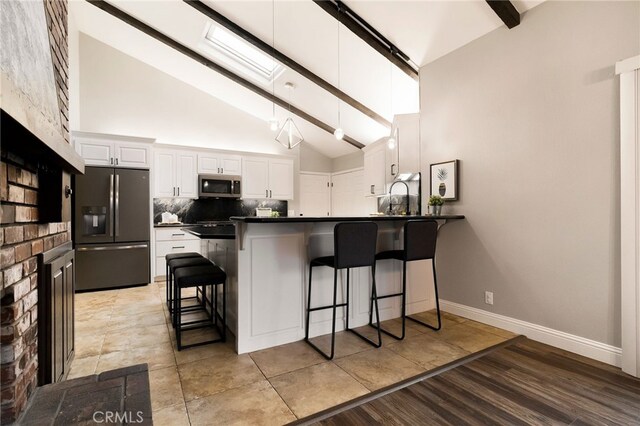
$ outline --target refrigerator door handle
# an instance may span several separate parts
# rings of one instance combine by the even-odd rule
[[[115,237],[119,236],[119,204],[120,182],[120,177],[117,173],[115,176],[115,232]]]
[[[110,183],[109,200],[109,204],[110,212],[112,213],[114,209],[114,174],[110,174]],[[113,224],[111,220],[109,220],[109,235],[113,237],[114,233]]]
[[[109,246],[87,247],[79,247],[75,249],[78,251],[93,251],[116,250],[124,250],[133,249],[148,248],[148,244],[134,244],[136,245],[116,246]]]

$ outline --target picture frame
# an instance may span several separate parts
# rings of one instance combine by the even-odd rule
[[[430,164],[430,195],[440,195],[444,201],[457,201],[459,194],[458,172],[459,166],[459,159]]]

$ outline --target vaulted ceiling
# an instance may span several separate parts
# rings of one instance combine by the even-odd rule
[[[309,70],[322,79],[388,121],[392,121],[394,114],[419,112],[419,83],[400,70],[311,0],[287,1],[223,1],[203,0],[204,4]],[[484,1],[374,1],[352,0],[345,3],[411,58],[418,68],[505,24]],[[78,30],[150,65],[223,101],[232,109],[260,118],[266,127],[272,115],[273,103],[253,91],[192,59],[84,0],[71,1],[70,11]],[[272,85],[245,76],[235,70],[231,70],[264,91],[271,93],[332,128],[341,127],[350,138],[365,145],[389,134],[388,127],[338,98],[298,72],[286,67]],[[112,1],[110,4],[205,58],[229,68],[218,60],[204,44],[204,35],[213,21],[199,11],[180,0],[152,0]],[[358,149],[344,141],[337,141],[332,134],[300,118],[293,118],[310,145],[330,158],[354,152]],[[518,12],[523,13],[541,1],[513,1]],[[276,106],[276,115],[281,124],[289,114],[286,107]],[[285,89],[286,82],[294,83],[295,91]]]

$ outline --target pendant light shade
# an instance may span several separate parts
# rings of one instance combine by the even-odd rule
[[[269,126],[270,130],[274,132],[278,130],[279,126],[279,122],[275,116],[269,120]]]
[[[337,140],[342,140],[344,137],[344,132],[342,128],[338,128],[334,130],[334,135]]]
[[[304,141],[304,139],[301,134],[301,133],[293,121],[291,117],[287,118],[275,139],[278,142],[288,149],[292,149]]]

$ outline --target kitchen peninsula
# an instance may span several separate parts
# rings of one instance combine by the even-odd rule
[[[237,350],[240,354],[304,339],[304,307],[308,276],[309,259],[333,254],[333,228],[337,222],[371,220],[378,224],[377,250],[401,249],[402,245],[402,227],[408,219],[434,219],[441,225],[451,220],[465,219],[461,214],[436,216],[314,217],[230,217],[236,226],[237,277],[232,277],[230,300],[232,327],[237,339]],[[407,314],[434,309],[433,282],[429,261],[410,262],[407,268]],[[368,268],[352,269],[350,324],[356,327],[368,324],[369,300],[371,278]],[[401,262],[386,260],[377,264],[376,279],[379,294],[386,294],[400,291],[402,283]],[[314,273],[313,299],[319,304],[331,304],[333,272],[330,268],[317,268]],[[312,313],[310,328],[311,337],[326,334],[331,332],[331,311]],[[379,300],[380,320],[392,319],[400,316],[400,302],[398,298]],[[338,308],[337,330],[344,329],[344,308]],[[344,299],[344,286],[339,286],[338,303]],[[342,271],[339,279],[344,280],[347,274]]]

